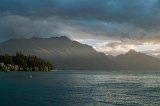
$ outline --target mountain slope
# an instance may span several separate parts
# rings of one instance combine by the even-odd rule
[[[130,51],[123,55],[124,54],[117,56],[114,60],[120,65],[120,69],[136,70],[159,70],[160,68],[160,59],[150,56],[146,55],[147,54],[137,52],[133,50],[130,50]]]
[[[27,55],[29,54],[31,55],[35,55],[41,57],[45,59],[53,62],[58,69],[81,69],[85,70],[90,69],[111,69],[115,68],[116,63],[115,63],[104,54],[96,51],[90,46],[83,44],[81,44],[75,41],[73,41],[68,38],[64,36],[60,37],[46,38],[41,38],[21,39],[12,39],[7,41],[0,44],[0,54],[4,54],[6,53],[12,55],[16,53],[17,51],[21,51],[23,53]]]
[[[48,60],[55,64],[56,68],[61,69],[67,69],[71,70],[73,69],[82,70],[86,70],[90,69],[95,70],[109,70],[114,69],[119,70],[160,70],[160,59],[141,53],[131,50],[127,53],[123,55],[123,54],[116,57],[111,56],[107,56],[103,53],[98,52],[95,50],[90,46],[74,41],[71,40],[65,36],[61,36],[63,37],[42,38],[21,39],[12,39],[2,43],[0,43],[0,54],[6,54],[15,55],[16,52],[19,51],[26,55],[35,55],[40,57],[46,60]]]

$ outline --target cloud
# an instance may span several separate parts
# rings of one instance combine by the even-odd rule
[[[1,39],[9,38],[22,37],[29,37],[36,36],[45,37],[56,36],[62,34],[69,35],[73,38],[84,38],[111,39],[117,39],[123,41],[130,40],[130,39],[134,40],[138,40],[144,42],[154,42],[159,43],[160,35],[160,13],[159,15],[160,9],[160,0],[0,0],[0,31]]]
[[[120,41],[110,41],[112,42],[98,43],[100,44],[96,47],[94,48],[98,51],[103,52],[107,55],[111,55],[116,56],[120,54],[123,54],[127,52],[131,49],[136,49],[136,45],[140,45],[141,44],[133,43],[129,43],[128,41],[128,43]]]
[[[0,7],[1,13],[10,12],[8,13],[19,15],[34,17],[39,18],[57,16],[69,19],[82,19],[86,20],[87,19],[91,19],[100,20],[108,22],[129,23],[134,24],[138,26],[145,27],[149,27],[157,25],[159,26],[160,25],[156,23],[159,19],[160,16],[156,13],[159,13],[159,0],[122,0],[124,1],[116,0],[66,0],[33,0],[5,0],[1,0]]]
[[[94,46],[94,48],[98,51],[103,52],[107,55],[112,55],[116,56],[120,54],[124,54],[130,50],[131,49],[133,49],[139,52],[146,53],[147,55],[156,56],[154,57],[160,56],[160,44],[156,43],[157,44],[153,43],[149,43],[148,41],[148,43],[136,41],[135,40],[131,40],[129,41],[125,41],[127,42],[121,41],[102,41],[96,44],[98,45]]]
[[[118,40],[125,41],[123,42],[134,40],[136,43],[136,41],[143,42],[150,42],[159,43],[160,41],[160,34],[159,30],[148,30],[138,27],[135,26],[131,24],[125,23],[119,23],[107,22],[91,20],[90,21],[80,20],[66,20],[68,21],[64,23],[65,27],[63,31],[65,35],[65,32],[74,37],[78,36],[82,38],[92,38],[103,39],[110,40],[108,39]]]
[[[155,55],[160,55],[160,49],[155,49],[153,50],[149,50],[145,51],[145,53]]]
[[[41,37],[46,37],[57,36],[62,35],[59,33],[61,33],[59,29],[60,27],[59,19],[54,18],[45,20],[34,20],[26,17],[15,15],[6,15],[8,16],[0,17],[0,34],[1,34],[0,38],[4,39],[17,38],[28,38],[36,36]]]

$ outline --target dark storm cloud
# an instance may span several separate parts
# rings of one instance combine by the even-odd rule
[[[141,26],[147,27],[159,24],[159,22],[157,23],[158,20],[160,20],[159,9],[160,5],[159,0],[1,0],[0,3],[0,9],[1,13],[5,13],[7,12],[12,14],[21,15],[40,18],[56,16],[70,19],[74,18],[75,19],[84,19],[84,20],[88,19],[92,19],[101,20],[109,22],[126,22],[134,24]]]
[[[54,21],[44,20],[35,20],[21,16],[15,15],[6,15],[8,16],[0,17],[0,36],[1,40],[4,40],[12,38],[28,38],[37,36],[40,37],[47,37],[56,36],[60,35],[60,31],[58,23],[59,20],[55,18],[54,17]]]
[[[160,0],[0,0],[0,21],[1,25],[0,26],[1,30],[0,32],[1,38],[5,38],[5,36],[9,38],[13,37],[44,36],[52,36],[55,34],[61,34],[62,30],[66,27],[72,27],[85,33],[91,34],[95,36],[99,36],[99,35],[112,37],[116,38],[136,38],[140,39],[146,37],[150,38],[150,34],[152,34],[152,38],[160,36],[157,34],[160,28]]]

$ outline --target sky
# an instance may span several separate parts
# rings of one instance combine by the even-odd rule
[[[151,55],[155,56],[160,57],[160,0],[0,0],[0,42],[2,42],[12,38],[22,38],[41,37],[45,38],[57,36],[61,36],[65,35],[72,39],[92,46],[98,51],[103,52],[107,55],[113,55],[115,56],[126,52],[131,49]]]

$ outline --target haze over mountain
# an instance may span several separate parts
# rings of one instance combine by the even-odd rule
[[[147,55],[143,53],[137,52],[136,51],[131,49],[130,51],[129,51],[125,54],[124,55],[122,54],[114,58],[115,61],[121,66],[120,69],[135,70],[156,70],[160,69],[160,59],[150,56]]]
[[[28,39],[11,39],[5,42],[1,43],[0,44],[0,54],[6,54],[14,55],[17,51],[21,51],[23,53],[27,55],[35,55],[41,57],[54,63],[58,69],[79,69],[83,70],[92,69],[97,70],[95,69],[104,70],[120,69],[139,70],[147,70],[155,70],[160,69],[160,59],[153,57],[147,55],[142,53],[139,53],[133,50],[131,50],[127,53],[123,55],[120,55],[116,57],[111,56],[106,56],[104,53],[98,52],[88,45],[79,43],[80,42],[70,40],[69,38],[65,36],[60,36],[62,37],[43,38],[39,38],[35,37]]]
[[[111,69],[115,68],[112,66],[116,64],[104,54],[96,51],[90,46],[83,44],[78,43],[80,42],[73,41],[66,37],[67,36],[62,36],[62,37],[42,38],[36,38],[36,37],[29,39],[12,39],[7,41],[0,44],[0,48],[4,48],[0,50],[1,55],[2,54],[6,54],[5,53],[13,55],[14,54],[18,51],[20,51],[25,54],[30,54],[42,57],[43,58],[53,62],[59,70],[60,69]]]

